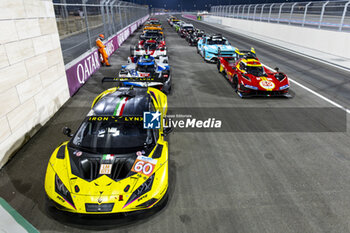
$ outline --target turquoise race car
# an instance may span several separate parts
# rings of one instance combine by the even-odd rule
[[[226,38],[219,34],[214,34],[216,35],[207,35],[198,41],[197,46],[197,53],[198,53],[202,56],[205,61],[217,63],[218,59],[218,57],[224,56],[226,57],[230,57],[234,56],[236,48],[231,45]]]

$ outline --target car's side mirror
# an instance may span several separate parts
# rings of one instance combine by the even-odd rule
[[[65,127],[62,129],[62,133],[67,136],[70,137],[74,136],[73,135],[71,132],[71,129],[69,127]]]
[[[163,129],[163,135],[166,136],[170,134],[173,130],[173,128],[171,127],[167,127]]]
[[[277,67],[276,67],[273,69],[277,71],[275,72],[279,72],[279,68]]]

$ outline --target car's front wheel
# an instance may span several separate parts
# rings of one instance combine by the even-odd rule
[[[221,68],[221,63],[219,60],[217,63],[217,68],[219,73],[222,73]]]
[[[238,91],[238,78],[236,74],[235,74],[233,78],[232,85],[233,87],[236,92]]]

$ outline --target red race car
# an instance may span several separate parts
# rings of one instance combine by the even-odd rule
[[[238,49],[233,57],[219,57],[219,61],[217,64],[218,71],[224,75],[232,84],[235,90],[240,97],[263,96],[278,96],[291,97],[289,93],[289,84],[288,77],[283,73],[278,71],[276,67],[276,71],[272,71],[262,64],[256,56],[254,49],[250,51],[240,51]]]
[[[167,56],[167,52],[164,40],[159,41],[152,39],[148,39],[150,40],[140,40],[136,46],[132,46],[130,49],[131,56],[142,56],[146,54],[150,55],[156,58],[162,57],[166,57]]]

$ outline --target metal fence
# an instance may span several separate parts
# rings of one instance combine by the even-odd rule
[[[217,16],[227,17],[250,20],[293,25],[296,25],[304,27],[312,27],[322,29],[344,31],[350,32],[350,1],[315,1],[313,2],[293,2],[275,3],[265,4],[243,5],[223,5],[211,7],[211,14]]]
[[[107,38],[133,22],[149,14],[149,10],[148,6],[139,5],[128,2],[113,0],[56,0],[53,2],[56,17],[56,21],[59,33],[62,51],[65,63],[67,63],[71,61],[88,50],[95,46],[95,41],[99,34],[104,34],[105,38]]]

